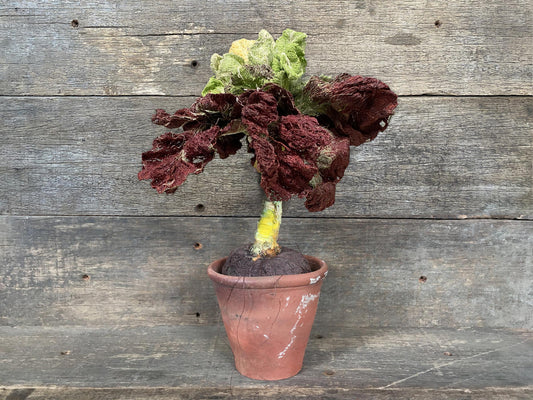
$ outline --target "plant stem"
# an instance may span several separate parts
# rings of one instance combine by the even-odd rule
[[[265,201],[262,214],[257,226],[257,230],[255,236],[255,241],[250,250],[255,260],[264,256],[273,256],[279,254],[280,248],[277,242],[282,214],[282,201]]]

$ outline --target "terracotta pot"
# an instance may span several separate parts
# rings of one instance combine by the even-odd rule
[[[262,277],[236,277],[219,274],[226,259],[219,259],[208,266],[209,277],[213,280],[226,332],[234,355],[236,368],[243,375],[253,379],[264,380],[276,380],[288,378],[295,375],[301,370],[305,351],[316,312],[322,282],[327,274],[327,266],[325,262],[317,258],[305,256],[312,266],[313,272],[304,274]]]

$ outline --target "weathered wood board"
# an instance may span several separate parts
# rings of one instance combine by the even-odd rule
[[[531,388],[533,384],[533,358],[529,357],[533,346],[532,333],[510,330],[462,329],[458,330],[432,329],[363,329],[351,326],[338,327],[334,330],[323,331],[324,326],[316,325],[309,343],[303,369],[296,377],[276,382],[255,381],[241,376],[234,370],[233,359],[223,327],[196,326],[120,327],[102,328],[80,327],[63,328],[59,327],[1,327],[0,332],[3,339],[0,343],[0,382],[5,386],[43,387],[68,382],[69,386],[110,388],[177,387],[201,390],[205,388],[229,389],[233,388],[272,391],[288,389],[287,394],[294,390],[314,389],[327,397],[327,390],[337,388],[387,390],[405,388],[463,390],[477,390],[487,388]]]
[[[0,35],[5,54],[0,63],[1,76],[0,93],[15,95],[166,95],[181,94],[194,95],[199,92],[210,75],[209,58],[213,52],[226,52],[230,41],[243,37],[254,38],[262,27],[278,35],[286,26],[309,33],[308,70],[309,74],[350,72],[375,76],[386,81],[400,94],[533,95],[532,79],[533,35],[530,2],[526,0],[453,2],[401,1],[311,1],[307,2],[267,1],[163,1],[134,4],[127,2],[101,0],[67,4],[57,1],[4,2],[0,8]]]
[[[533,6],[529,0],[449,2],[415,0],[249,1],[163,0],[156,2],[27,0],[0,3],[0,310],[0,399],[238,399],[259,398],[354,399],[529,399],[533,397],[533,162]],[[263,195],[245,150],[227,160],[214,160],[202,175],[194,176],[172,196],[159,195],[145,182],[137,182],[141,154],[164,129],[149,123],[154,108],[176,109],[190,105],[211,74],[208,61],[213,52],[224,53],[233,39],[254,38],[262,27],[277,35],[288,27],[308,33],[308,74],[348,72],[380,78],[401,96],[389,129],[372,143],[352,150],[350,167],[338,187],[336,205],[320,214],[309,214],[298,199],[285,204],[281,243],[326,260],[330,266],[302,373],[292,379],[276,383],[254,382],[236,373],[206,269],[207,264],[252,238]]]
[[[2,217],[0,221],[0,263],[3,273],[0,279],[0,325],[58,326],[62,325],[97,326],[114,326],[198,324],[219,324],[218,306],[206,270],[209,262],[227,255],[234,247],[251,241],[256,223],[255,218],[179,217]],[[531,285],[532,279],[533,224],[528,221],[469,220],[459,221],[324,219],[319,220],[288,218],[283,222],[280,240],[282,244],[326,260],[331,270],[324,285],[317,320],[323,326],[384,327],[441,327],[460,328],[464,326],[533,328],[533,317]],[[198,242],[202,249],[194,249]]]
[[[224,388],[169,388],[83,388],[61,387],[15,388],[0,388],[0,400],[28,399],[35,400],[69,400],[73,399],[94,400],[124,399],[133,400],[143,400],[147,399],[156,400],[226,400],[275,399],[291,400],[295,399],[318,400],[418,400],[488,400],[530,400],[533,395],[533,388],[508,388],[462,389],[384,389],[327,388],[319,387],[305,388],[295,387],[243,388],[232,386]]]
[[[258,216],[264,195],[258,184],[258,175],[250,165],[250,156],[245,150],[225,160],[214,159],[202,174],[190,176],[186,184],[171,196],[157,194],[147,182],[139,182],[136,177],[141,165],[141,153],[150,149],[153,138],[165,132],[164,128],[151,124],[150,118],[156,108],[165,108],[172,112],[193,102],[193,98],[130,97],[39,98],[0,98],[0,114],[6,129],[0,149],[0,171],[4,179],[0,192],[0,213],[24,215],[221,215]],[[321,213],[309,214],[299,198],[285,206],[285,216],[336,217],[497,218],[533,219],[532,161],[533,157],[533,97],[452,98],[444,97],[401,98],[390,128],[373,142],[352,149],[351,162],[342,181],[337,186],[336,205]],[[202,213],[196,209],[197,204],[203,204]]]

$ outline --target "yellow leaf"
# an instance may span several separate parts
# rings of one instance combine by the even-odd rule
[[[255,42],[255,40],[250,40],[246,39],[242,38],[244,39],[240,39],[233,42],[229,50],[229,53],[237,55],[241,57],[246,61],[244,62],[248,62],[248,52],[250,48]]]

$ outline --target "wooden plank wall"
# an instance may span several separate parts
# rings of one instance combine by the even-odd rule
[[[149,121],[156,107],[172,111],[191,104],[210,75],[209,58],[213,52],[224,53],[234,38],[254,38],[262,27],[278,35],[287,27],[308,32],[308,74],[348,72],[379,77],[399,94],[399,106],[388,130],[373,142],[352,150],[350,168],[338,187],[336,205],[322,213],[309,214],[297,198],[285,204],[281,243],[327,260],[330,269],[316,322],[321,332],[334,326],[346,333],[358,329],[441,329],[433,336],[444,342],[448,328],[504,329],[508,332],[533,329],[533,178],[533,55],[532,6],[528,0],[448,2],[415,0],[385,1],[201,1],[197,0],[128,2],[111,0],[47,1],[25,0],[0,4],[0,177],[0,327],[24,327],[27,344],[36,345],[34,332],[84,332],[86,326],[104,337],[115,328],[130,329],[171,326],[181,333],[202,325],[212,333],[221,322],[205,267],[210,261],[227,255],[232,248],[251,240],[263,196],[245,151],[225,160],[214,160],[202,175],[194,176],[173,195],[159,195],[145,182],[137,182],[141,154],[163,130]],[[25,373],[10,360],[14,373],[0,376],[10,383],[24,386]],[[502,386],[530,385],[533,379],[521,369],[521,382],[502,377]],[[16,346],[17,331],[7,330],[5,348]],[[462,393],[432,392],[435,398],[462,398]],[[54,383],[55,376],[44,373],[34,384]],[[422,387],[440,389],[445,385],[427,378]],[[525,345],[521,338],[511,355],[519,357]],[[159,377],[142,385],[165,385],[165,378]],[[403,382],[396,366],[389,382]],[[413,398],[428,398],[426,391],[406,393]],[[328,385],[342,385],[352,379],[348,375]],[[79,374],[71,382],[91,385]],[[491,386],[488,378],[477,382],[481,387]],[[396,398],[395,392],[386,392],[382,398]],[[162,399],[178,392],[159,392]],[[268,393],[276,398],[282,387]],[[357,392],[370,399],[375,393]],[[71,368],[61,367],[68,378]],[[523,391],[508,395],[529,396]],[[487,355],[494,351],[475,348]]]
[[[328,1],[171,0],[130,2],[117,0],[65,1],[13,0],[0,5],[0,399],[218,398],[395,399],[527,399],[532,397],[533,261],[533,24],[531,1],[336,0]],[[208,63],[212,52],[224,53],[233,39],[254,38],[263,27],[277,36],[288,27],[308,33],[308,74],[348,72],[380,78],[399,94],[399,106],[388,130],[373,142],[352,150],[351,164],[337,190],[337,204],[322,213],[309,214],[298,199],[285,203],[281,243],[326,260],[330,266],[303,371],[293,379],[268,384],[247,379],[236,374],[205,266],[252,239],[263,196],[246,152],[210,163],[203,174],[193,177],[173,195],[160,195],[137,178],[141,154],[163,130],[149,121],[156,107],[172,111],[191,104],[211,74]]]

